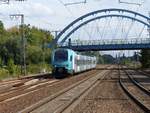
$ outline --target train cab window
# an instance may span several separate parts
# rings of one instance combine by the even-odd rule
[[[70,56],[70,61],[72,61],[72,56]]]
[[[64,50],[59,50],[55,52],[55,55],[54,60],[58,62],[67,61],[68,59],[68,51]]]

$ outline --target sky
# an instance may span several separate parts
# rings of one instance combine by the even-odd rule
[[[137,3],[142,3],[142,5],[141,6],[125,4],[118,3],[118,0],[87,0],[87,3],[83,4],[72,5],[64,6],[64,4],[75,2],[81,2],[85,0],[27,0],[23,2],[17,2],[13,0],[10,0],[10,4],[3,4],[1,1],[0,6],[0,20],[2,20],[7,28],[17,24],[17,25],[20,24],[20,20],[18,19],[13,19],[8,16],[11,14],[19,14],[17,13],[24,14],[25,16],[25,23],[28,24],[36,26],[40,28],[42,28],[50,30],[60,30],[64,28],[65,26],[78,17],[87,13],[90,12],[101,9],[110,8],[123,8],[137,11],[143,14],[148,15],[148,11],[150,11],[150,0],[120,0],[122,1],[135,2],[137,1]]]
[[[15,14],[24,14],[25,18],[24,19],[25,24],[30,24],[31,26],[35,26],[39,28],[45,29],[51,31],[58,30],[62,30],[64,27],[77,18],[87,13],[97,10],[109,8],[118,8],[129,9],[135,11],[136,11],[145,15],[148,16],[148,12],[150,11],[150,0],[119,0],[125,2],[138,3],[142,4],[141,6],[128,4],[119,3],[118,0],[86,0],[86,2],[87,3],[84,3],[64,6],[68,3],[79,2],[84,2],[85,0],[26,0],[23,2],[18,2],[14,0],[10,0],[10,2],[9,4],[5,4],[2,2],[0,2],[0,20],[2,20],[3,21],[6,28],[8,28],[12,26],[19,25],[20,23],[20,18],[10,18],[10,16],[8,15]],[[0,0],[0,1],[4,1],[5,0]]]

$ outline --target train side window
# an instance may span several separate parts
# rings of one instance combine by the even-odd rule
[[[72,61],[72,56],[70,56],[70,61]]]

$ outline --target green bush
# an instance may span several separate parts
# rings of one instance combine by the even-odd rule
[[[39,73],[44,72],[45,69],[45,72],[50,72],[51,70],[51,66],[48,64],[31,64],[27,66],[27,73],[30,74],[35,73]]]
[[[15,65],[13,59],[9,59],[8,62],[7,67],[9,71],[10,74],[14,74],[15,72]]]
[[[0,67],[4,66],[3,65],[2,58],[0,56]]]
[[[9,77],[9,71],[7,69],[1,68],[0,69],[0,80],[4,79]]]

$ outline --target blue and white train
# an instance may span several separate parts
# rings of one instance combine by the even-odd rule
[[[55,77],[59,77],[66,73],[73,75],[73,74],[88,70],[92,69],[96,67],[96,63],[97,63],[96,57],[93,57],[82,55],[77,54],[76,52],[70,49],[60,48],[56,49],[52,52],[52,65],[53,69],[52,70],[53,74]]]

